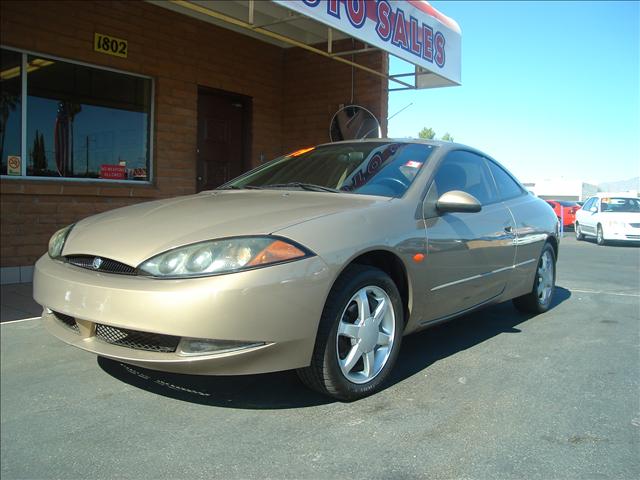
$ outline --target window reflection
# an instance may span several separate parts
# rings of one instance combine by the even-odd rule
[[[27,174],[35,176],[147,180],[149,159],[149,128],[151,93],[151,80],[109,71],[29,55],[27,70],[27,133],[26,137],[28,157]]]
[[[8,171],[8,156],[14,156],[21,157],[21,53],[2,49],[0,53],[0,155],[1,161],[0,174],[5,175],[9,174],[20,175],[19,170]]]

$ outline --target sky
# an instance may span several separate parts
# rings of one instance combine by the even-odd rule
[[[423,127],[433,128],[438,138],[448,131],[456,141],[482,150],[506,166],[522,181],[562,178],[596,183],[629,179],[640,175],[640,1],[612,2],[504,2],[430,1],[434,7],[457,21],[462,30],[462,86],[389,93],[389,116],[412,103],[408,108],[389,120],[388,137],[416,137]],[[405,73],[414,70],[406,63],[392,56],[390,73]]]

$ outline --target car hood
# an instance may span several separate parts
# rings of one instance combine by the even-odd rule
[[[233,236],[269,234],[308,220],[347,210],[364,208],[376,203],[388,202],[388,198],[347,194],[274,190],[262,191],[244,190],[240,191],[214,191],[188,196],[143,203],[92,216],[77,223],[69,234],[63,250],[63,255],[94,255],[112,259],[129,265],[136,266],[149,258],[172,248],[202,241]]]
[[[612,221],[618,222],[633,223],[640,223],[640,212],[602,212],[600,217],[603,222]]]

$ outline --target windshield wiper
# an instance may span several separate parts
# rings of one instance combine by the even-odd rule
[[[261,189],[264,187],[249,185],[242,186],[234,185],[228,185],[230,186],[216,188],[218,189],[217,190],[231,189],[238,190],[248,189],[249,190],[257,189]]]
[[[337,189],[309,183],[297,182],[288,182],[290,183],[270,184],[262,186],[262,188],[298,188],[309,191],[324,192],[341,193],[341,191]]]

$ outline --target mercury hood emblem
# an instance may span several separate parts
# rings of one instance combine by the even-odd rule
[[[92,263],[92,267],[97,270],[98,269],[100,268],[103,262],[102,258],[98,257],[95,257]]]

